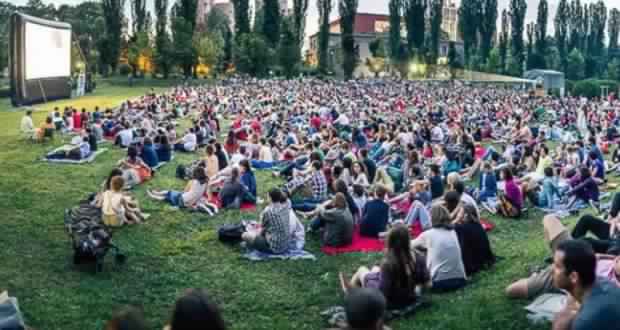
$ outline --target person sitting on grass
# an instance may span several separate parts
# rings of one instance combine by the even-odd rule
[[[434,205],[431,209],[431,218],[432,228],[419,235],[411,244],[411,249],[425,250],[426,254],[427,266],[430,271],[430,276],[432,283],[432,290],[435,292],[448,292],[457,290],[465,286],[467,282],[467,278],[457,235],[451,223],[452,222],[448,210],[442,205]]]
[[[243,241],[247,243],[248,248],[260,251],[265,253],[278,254],[286,252],[289,248],[289,242],[291,237],[290,228],[290,223],[289,219],[290,209],[282,192],[279,189],[275,188],[269,192],[271,203],[264,209],[260,215],[261,228],[257,231],[246,231],[242,236]]]
[[[160,134],[158,143],[159,142],[156,147],[156,151],[157,157],[159,162],[167,162],[171,161],[172,155],[172,147],[169,142],[168,136],[164,134]]]
[[[144,140],[144,141],[140,156],[142,158],[146,165],[148,165],[151,169],[157,167],[158,163],[159,165],[159,160],[157,155],[157,151],[156,151],[151,138],[147,137]]]
[[[567,194],[571,197],[569,201],[569,209],[576,205],[578,203],[594,206],[595,209],[598,209],[599,197],[599,189],[596,181],[592,178],[590,170],[587,167],[583,166],[579,168],[579,173],[574,175],[569,181],[570,186],[572,187]]]
[[[176,151],[187,152],[191,152],[195,151],[197,144],[197,139],[194,128],[192,126],[181,139],[177,141],[174,145],[174,150]]]
[[[127,150],[127,157],[119,161],[118,166],[120,168],[123,170],[123,178],[125,179],[127,187],[132,187],[136,185],[140,184],[150,179],[152,175],[151,168],[138,156],[138,152],[136,146],[130,146]]]
[[[387,309],[399,309],[414,304],[416,300],[416,288],[421,288],[429,282],[430,278],[424,257],[418,253],[411,250],[410,246],[411,242],[408,227],[401,225],[396,225],[387,233],[385,254],[380,265],[369,269],[363,266],[359,268],[350,281],[345,280],[344,273],[340,273],[341,286],[345,292],[352,288],[371,288],[380,290],[387,299]]]
[[[241,174],[240,179],[241,184],[244,185],[246,192],[242,198],[242,202],[247,202],[252,204],[256,204],[257,200],[257,190],[256,179],[249,162],[247,159],[242,159],[239,164],[240,174]]]
[[[483,205],[486,204],[488,199],[492,199],[497,197],[497,182],[493,168],[490,162],[484,162],[482,169],[483,170],[480,176],[479,187],[479,192],[478,199]]]
[[[499,196],[498,212],[505,217],[514,218],[519,218],[521,214],[523,206],[523,195],[520,187],[516,183],[513,178],[512,167],[506,167],[501,170],[500,175],[504,182],[504,193]]]
[[[193,172],[193,179],[188,182],[183,192],[168,190],[163,191],[151,190],[147,190],[147,194],[152,198],[156,200],[169,202],[173,207],[186,208],[192,208],[202,197],[205,193],[207,186],[208,179],[205,173],[204,168],[196,167]]]
[[[387,304],[385,298],[379,290],[368,288],[351,288],[345,295],[344,307],[347,326],[346,330],[389,330],[390,328],[384,325],[384,320]],[[337,329],[328,329],[335,330]]]
[[[143,214],[135,202],[131,201],[130,197],[124,195],[122,191],[125,183],[121,176],[113,176],[110,181],[110,187],[102,193],[101,197],[97,201],[97,206],[101,208],[102,212],[103,222],[108,226],[118,227],[124,224],[134,224],[143,222],[148,218],[148,214]]]
[[[113,318],[106,323],[104,330],[147,330],[148,328],[147,322],[146,322],[143,311],[135,307],[131,306],[127,306],[122,308],[118,311],[114,313]]]
[[[226,330],[227,328],[220,311],[218,307],[209,296],[205,289],[189,289],[177,300],[173,309],[171,318],[170,325],[165,327],[164,330],[202,330],[206,329],[213,330]]]
[[[444,192],[444,186],[440,171],[440,167],[435,164],[430,164],[430,172],[429,183],[432,199],[434,200],[442,197]]]
[[[240,172],[236,166],[231,168],[230,176],[225,180],[221,189],[219,193],[219,199],[221,200],[222,208],[239,209],[245,195],[248,189],[241,183],[239,178]]]
[[[32,118],[32,110],[27,110],[24,116],[22,117],[20,126],[20,130],[24,137],[28,138],[29,139],[33,139],[35,136],[36,131],[35,130],[34,124]]]
[[[353,221],[353,217],[347,205],[346,198],[343,193],[338,192],[330,202],[317,207],[318,216],[310,223],[310,229],[315,232],[323,229],[322,241],[325,246],[338,247],[349,245],[352,241],[354,228]]]
[[[360,235],[363,236],[376,238],[379,237],[379,233],[385,232],[389,221],[390,209],[389,205],[385,201],[387,190],[384,186],[380,185],[375,188],[374,197],[371,201],[367,202],[363,210],[360,225]]]

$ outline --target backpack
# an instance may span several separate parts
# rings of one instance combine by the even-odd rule
[[[184,165],[181,164],[177,166],[176,171],[176,177],[180,179],[185,179],[187,175],[187,167]]]
[[[245,231],[245,225],[240,223],[238,224],[228,224],[221,226],[218,230],[218,238],[221,242],[225,243],[232,244],[238,243],[242,241],[242,235]]]

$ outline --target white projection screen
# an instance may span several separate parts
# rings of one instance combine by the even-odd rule
[[[25,80],[45,78],[64,77],[70,76],[71,72],[71,30],[56,28],[31,22],[25,22]]]
[[[71,63],[72,37],[70,24],[42,19],[15,12],[10,18],[9,51],[9,61],[12,103],[16,106],[27,105],[54,100],[71,97]]]

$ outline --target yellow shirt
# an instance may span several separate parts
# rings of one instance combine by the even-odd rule
[[[542,175],[544,175],[544,169],[553,165],[553,161],[551,157],[547,155],[543,158],[540,158],[536,169],[536,173]]]
[[[218,158],[214,155],[210,155],[212,156],[205,156],[204,160],[206,164],[206,173],[209,179],[215,178],[216,177],[218,172],[219,172],[219,165]]]

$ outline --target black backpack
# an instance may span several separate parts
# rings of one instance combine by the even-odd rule
[[[218,238],[221,242],[225,243],[232,244],[238,243],[242,241],[242,234],[246,231],[244,224],[238,223],[240,224],[228,224],[221,226],[218,230]]]

